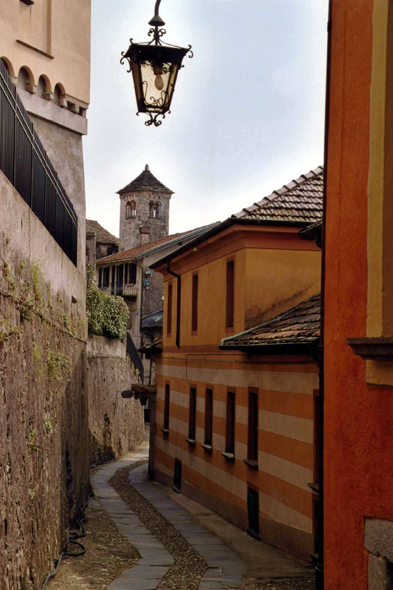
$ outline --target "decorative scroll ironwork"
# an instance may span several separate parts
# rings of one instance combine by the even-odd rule
[[[120,63],[123,64],[126,58],[129,63],[128,72],[133,74],[138,106],[138,114],[142,112],[148,114],[151,118],[144,123],[148,126],[153,125],[157,127],[163,123],[157,117],[165,118],[165,114],[170,112],[170,107],[178,72],[183,67],[182,60],[188,54],[189,58],[193,58],[194,54],[189,44],[188,49],[167,43],[162,41],[162,37],[166,34],[166,30],[162,28],[165,24],[159,15],[159,7],[162,0],[156,0],[155,13],[149,23],[151,27],[148,32],[148,37],[152,37],[151,41],[135,44],[130,38],[130,45],[127,51],[121,53]],[[157,76],[168,75],[167,84],[160,97],[148,96],[148,82],[142,79],[142,68],[151,67]],[[157,90],[161,90],[160,86],[156,85]],[[162,77],[159,84],[163,84]],[[158,75],[157,68],[161,70]]]

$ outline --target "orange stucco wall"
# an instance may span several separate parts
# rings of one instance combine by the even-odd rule
[[[371,517],[393,519],[393,474],[392,463],[393,433],[393,392],[391,388],[368,385],[366,381],[366,361],[355,355],[346,342],[346,338],[366,336],[367,320],[367,222],[367,192],[369,174],[370,138],[370,91],[372,75],[373,0],[332,0],[332,39],[329,140],[328,147],[326,234],[325,341],[325,590],[366,590],[368,586],[368,555],[364,547],[364,518]]]

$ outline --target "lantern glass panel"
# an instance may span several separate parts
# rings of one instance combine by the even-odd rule
[[[168,89],[173,65],[169,62],[157,63],[150,61],[143,61],[140,66],[144,100],[146,109],[149,112],[161,112],[169,109],[169,98]]]

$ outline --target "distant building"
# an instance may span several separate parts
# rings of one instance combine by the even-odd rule
[[[170,200],[173,192],[155,178],[146,164],[145,170],[134,180],[118,192],[121,201],[120,216],[120,251],[132,249],[160,239],[167,236],[169,232],[169,220]]]
[[[87,263],[91,265],[95,271],[96,265],[96,260],[117,253],[119,250],[119,239],[114,236],[96,221],[92,220],[86,220],[86,253]]]
[[[96,263],[97,276],[100,289],[105,293],[124,297],[130,311],[129,332],[137,349],[147,344],[160,335],[159,323],[153,323],[156,329],[152,330],[152,325],[147,326],[148,322],[147,317],[158,319],[163,308],[163,279],[161,275],[152,271],[149,267],[152,263],[182,246],[211,228],[213,224],[208,226],[165,237],[155,241],[99,259]],[[142,323],[146,317],[145,339],[141,333]],[[150,364],[146,370],[150,372]],[[151,378],[146,373],[146,379]],[[162,319],[161,321],[161,335],[162,333]]]
[[[321,253],[316,243],[299,238],[299,231],[322,218],[323,169],[317,168],[278,190],[258,203],[243,210],[152,265],[163,275],[165,287],[162,354],[157,354],[159,340],[151,348],[155,354],[157,393],[155,453],[155,474],[157,479],[175,487],[251,534],[283,550],[307,558],[313,553],[313,514],[315,498],[314,429],[314,406],[319,384],[316,353],[319,336]]]

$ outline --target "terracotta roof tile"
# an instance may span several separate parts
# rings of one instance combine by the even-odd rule
[[[236,214],[231,217],[246,219],[257,219],[269,221],[280,221],[297,222],[310,224],[320,220],[322,216],[323,198],[323,168],[320,167],[312,171],[285,185],[260,201]]]
[[[177,240],[183,236],[185,237],[191,234],[199,235],[204,233],[218,223],[216,223],[191,230],[166,236],[160,239],[135,248],[120,252],[97,260],[97,265],[105,263],[127,260],[135,258],[141,254],[173,240]]]
[[[97,260],[97,264],[105,263],[130,259],[134,258],[138,255],[155,247],[170,241],[187,234],[188,232],[184,232],[167,236],[156,241],[145,244],[141,246],[114,254]]]
[[[114,244],[119,245],[119,239],[113,235],[108,231],[101,226],[97,221],[93,220],[86,220],[86,232],[92,233],[96,233],[96,240],[98,243],[109,244]]]
[[[240,348],[276,344],[291,344],[312,343],[318,341],[320,334],[321,306],[319,293],[281,315],[271,320],[235,336],[226,338],[222,342],[223,347],[227,346],[231,347],[235,346]]]
[[[145,170],[135,179],[121,190],[119,190],[117,194],[121,195],[126,193],[137,192],[151,192],[166,193],[173,194],[173,192],[169,189],[162,183],[152,174],[147,165]]]

